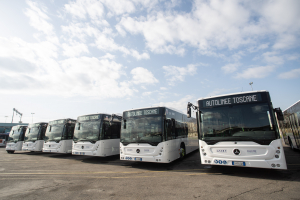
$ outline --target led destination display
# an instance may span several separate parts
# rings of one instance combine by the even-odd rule
[[[246,103],[257,102],[262,101],[261,94],[257,93],[258,94],[251,94],[239,96],[226,97],[213,99],[203,100],[203,107],[210,107],[228,105],[241,104]]]
[[[149,109],[141,110],[131,111],[125,112],[125,117],[132,117],[136,116],[149,115],[154,115],[159,114],[159,109],[157,108],[155,109]]]
[[[100,119],[100,115],[92,115],[90,116],[84,116],[78,117],[78,121],[85,121],[92,120],[96,120]]]
[[[56,120],[55,121],[51,121],[50,120],[49,125],[61,124],[65,122],[65,120]]]

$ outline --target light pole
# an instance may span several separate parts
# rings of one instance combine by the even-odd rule
[[[7,117],[9,116],[5,116],[5,122],[6,124]]]
[[[249,85],[251,86],[252,90],[253,91],[252,85],[253,83],[254,82],[250,82]]]
[[[32,124],[33,122],[33,114],[34,114],[36,113],[31,113],[32,115]]]

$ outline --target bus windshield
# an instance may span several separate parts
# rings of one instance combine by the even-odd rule
[[[84,122],[77,122],[75,128],[73,140],[76,141],[97,141],[99,140],[100,128],[100,121],[86,121]]]
[[[125,144],[134,143],[148,143],[152,145],[156,145],[161,142],[162,142],[162,124],[163,124],[161,116],[143,116],[139,117],[135,117],[133,118],[124,119],[121,131],[121,143]]]
[[[21,131],[22,133],[22,128],[20,127],[13,127],[9,134],[8,142],[17,142],[21,139],[20,137]]]
[[[201,139],[206,142],[211,144],[216,143],[220,141],[252,141],[256,142],[260,144],[269,144],[272,140],[277,139],[278,135],[277,130],[273,121],[273,117],[271,115],[270,109],[268,103],[262,103],[260,104],[251,104],[237,105],[217,107],[206,109],[201,110],[201,117],[202,121],[201,126]]]
[[[44,140],[47,141],[60,141],[62,138],[62,134],[64,130],[64,124],[59,124],[55,125],[48,125],[45,135]]]
[[[40,127],[38,126],[34,127],[28,127],[25,134],[25,139],[23,140],[28,141],[36,141],[37,139]]]

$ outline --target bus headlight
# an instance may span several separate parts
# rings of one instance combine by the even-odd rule
[[[204,151],[203,155],[206,156],[206,153]]]
[[[280,152],[280,150],[276,150],[276,153],[279,154]]]
[[[275,158],[279,158],[279,155],[275,155]]]

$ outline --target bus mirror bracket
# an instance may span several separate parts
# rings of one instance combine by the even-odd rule
[[[277,108],[276,109],[275,107],[274,112],[276,112],[277,118],[279,121],[283,121],[284,119],[283,113],[281,109],[280,108],[280,107]]]
[[[187,118],[191,118],[191,108],[192,108],[197,111],[199,111],[197,106],[193,105],[192,103],[188,102],[187,107]]]

